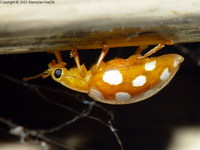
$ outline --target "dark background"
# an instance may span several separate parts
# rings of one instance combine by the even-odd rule
[[[162,150],[166,149],[170,142],[173,132],[176,128],[188,126],[200,126],[200,100],[199,96],[200,92],[200,61],[198,66],[200,59],[200,43],[191,43],[172,46],[167,46],[162,50],[155,54],[156,55],[171,53],[180,53],[185,59],[174,79],[160,92],[147,100],[138,103],[127,105],[120,105],[118,106],[98,103],[109,112],[113,113],[115,117],[112,121],[123,144],[125,150]],[[43,53],[29,53],[31,54],[0,55],[0,116],[29,129],[39,130],[42,129],[49,129],[57,126],[76,116],[74,113],[44,100],[35,90],[29,86],[23,86],[22,78],[38,74],[47,69],[47,64],[55,57],[51,54]],[[70,125],[63,127],[59,131],[54,132],[47,136],[60,145],[65,145],[68,150],[71,146],[77,149],[97,150],[108,149],[116,150],[119,149],[116,138],[109,128],[98,122],[87,118],[83,118]],[[78,101],[72,96],[68,96],[57,91],[50,91],[43,87],[49,87],[49,88],[67,92],[80,97],[79,100],[91,100],[87,95],[72,91],[66,88],[54,81],[50,77],[46,79],[39,78],[28,82],[29,85],[34,85],[46,96],[51,100],[74,109],[81,112],[87,105]],[[101,50],[81,50],[79,53],[81,58],[81,62],[86,64],[87,67],[94,64]],[[126,48],[112,48],[105,60],[109,60],[116,57],[126,58],[132,54],[135,48],[130,47]],[[8,133],[9,127],[2,123],[0,125],[0,141],[7,142],[19,141],[18,137],[13,136]],[[107,122],[110,117],[105,112],[98,108],[94,108],[92,114]],[[69,58],[69,52],[67,51],[62,53],[66,62],[68,63],[68,67],[74,66],[74,60]],[[77,141],[75,145],[69,142],[73,140]],[[54,145],[54,149],[62,149]],[[13,81],[10,79],[16,79]]]

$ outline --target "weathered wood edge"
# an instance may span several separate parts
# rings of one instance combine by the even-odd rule
[[[159,0],[153,0],[150,2],[146,0],[142,0],[139,2],[135,2],[128,0],[123,3],[119,0],[115,1],[111,0],[107,1],[95,1],[77,0],[73,2],[69,0],[60,2],[52,6],[47,5],[37,6],[28,5],[24,6],[20,6],[12,5],[11,7],[0,5],[0,16],[1,20],[0,25],[0,54],[24,53],[31,52],[37,52],[57,50],[69,50],[73,48],[80,49],[94,49],[101,48],[103,44],[107,44],[110,47],[120,47],[144,45],[153,45],[164,42],[167,40],[172,40],[176,43],[195,42],[200,42],[200,9],[198,8],[200,5],[200,1],[196,0],[186,1],[187,0],[179,1],[173,0],[166,1],[161,5]],[[94,8],[89,7],[90,3]],[[152,5],[143,5],[147,3]],[[105,6],[107,7],[99,8],[101,6]],[[24,14],[20,14],[23,12],[27,12]],[[84,13],[88,11],[90,13]]]

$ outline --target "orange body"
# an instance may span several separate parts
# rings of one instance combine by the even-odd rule
[[[105,103],[114,104],[127,104],[137,102],[146,99],[160,91],[164,87],[166,86],[176,73],[178,70],[180,65],[184,59],[183,57],[177,54],[169,54],[156,57],[149,58],[150,55],[160,49],[164,46],[164,44],[160,44],[154,48],[143,56],[137,53],[131,56],[127,59],[118,58],[111,60],[107,62],[103,62],[103,58],[104,58],[106,54],[108,49],[103,49],[98,61],[97,64],[93,65],[91,69],[87,70],[85,66],[80,64],[78,53],[74,50],[72,54],[78,67],[68,69],[65,67],[66,63],[62,61],[60,54],[57,52],[55,52],[58,62],[53,61],[48,65],[49,69],[42,73],[36,76],[27,78],[25,80],[36,78],[40,76],[44,78],[51,75],[54,80],[71,89],[81,92],[86,93],[95,100]],[[141,52],[141,48],[137,51]]]

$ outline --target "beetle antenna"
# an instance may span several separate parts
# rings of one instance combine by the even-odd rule
[[[34,76],[28,77],[24,77],[23,80],[24,81],[32,80],[40,77],[40,75],[43,79],[48,77],[49,75],[50,77],[51,70],[49,69],[40,74]]]

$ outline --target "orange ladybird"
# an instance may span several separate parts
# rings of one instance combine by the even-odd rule
[[[178,70],[181,63],[183,62],[184,58],[177,54],[168,54],[157,57],[148,58],[149,56],[156,52],[164,46],[164,44],[160,44],[142,56],[140,53],[143,49],[139,48],[134,55],[130,56],[128,59],[116,58],[110,61],[104,62],[103,59],[108,51],[107,45],[103,47],[101,54],[97,62],[97,64],[93,65],[91,69],[87,70],[84,64],[80,66],[80,62],[77,50],[71,50],[71,56],[73,56],[75,60],[77,67],[71,68],[69,69],[65,68],[66,64],[62,59],[59,52],[55,52],[58,62],[54,60],[48,65],[49,69],[38,75],[33,77],[24,78],[24,80],[28,80],[36,78],[40,76],[45,78],[51,75],[54,80],[71,89],[77,91],[81,92],[86,93],[95,100],[105,103],[112,104],[128,104],[144,100],[152,96],[158,92],[168,84],[174,76]]]

